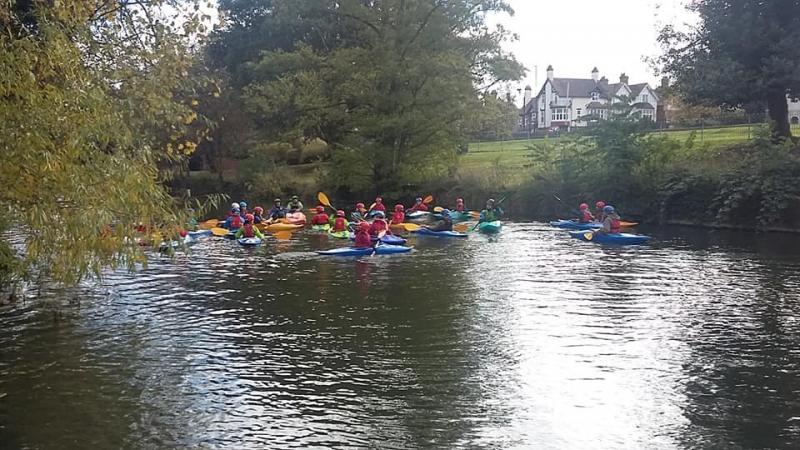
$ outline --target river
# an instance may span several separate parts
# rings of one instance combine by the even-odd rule
[[[656,238],[651,246],[635,248],[607,247],[571,240],[566,233],[537,223],[508,224],[496,240],[476,235],[462,242],[412,237],[413,254],[340,260],[316,256],[310,251],[340,245],[324,236],[298,234],[288,241],[245,250],[230,241],[207,239],[173,260],[158,258],[135,274],[111,272],[101,284],[88,283],[76,289],[44,288],[39,298],[0,308],[0,448],[64,449],[75,448],[577,448],[798,447],[800,435],[800,237],[681,229],[645,229]]]

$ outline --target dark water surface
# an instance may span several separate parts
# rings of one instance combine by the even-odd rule
[[[60,319],[37,299],[0,310],[0,448],[358,448],[576,448],[797,447],[800,443],[800,237],[789,235],[754,236],[683,229],[650,230],[657,240],[647,248],[602,247],[569,239],[568,234],[537,224],[509,224],[495,241],[477,235],[464,242],[412,237],[412,254],[358,259],[324,259],[309,251],[341,244],[322,236],[296,235],[292,241],[243,250],[230,241],[208,239],[174,261],[158,260],[138,274],[113,273],[99,286],[88,284],[78,290],[44,290],[48,302],[63,305]]]

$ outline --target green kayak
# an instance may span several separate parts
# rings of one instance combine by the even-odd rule
[[[329,224],[326,224],[322,225],[312,225],[311,229],[314,231],[319,232],[328,232],[331,228]]]
[[[502,227],[502,223],[499,221],[494,221],[490,222],[483,222],[478,225],[478,231],[485,234],[495,234],[499,233]]]
[[[335,232],[329,231],[328,233],[330,237],[334,238],[343,239],[349,239],[350,237],[350,232],[346,230],[343,230],[345,231]]]

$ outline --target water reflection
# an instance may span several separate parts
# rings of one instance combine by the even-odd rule
[[[325,259],[311,251],[341,245],[322,236],[299,234],[250,250],[221,239],[206,241],[174,260],[158,259],[138,274],[111,274],[102,287],[88,285],[72,293],[82,299],[57,320],[34,302],[0,310],[0,448],[172,447],[283,448],[300,446],[405,448],[428,447],[660,448],[725,446],[788,447],[800,440],[798,297],[798,239],[793,236],[758,237],[691,230],[652,230],[658,238],[650,248],[603,247],[570,240],[564,233],[536,224],[515,224],[490,241],[480,235],[458,243],[428,238],[411,238],[417,250],[409,255],[355,259]],[[69,298],[54,290],[50,298]]]

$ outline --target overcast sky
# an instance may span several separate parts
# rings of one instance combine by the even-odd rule
[[[542,83],[546,76],[546,68],[550,63],[555,68],[555,77],[590,78],[592,67],[598,67],[601,75],[617,82],[622,71],[629,75],[631,83],[648,82],[652,85],[657,85],[659,78],[642,58],[657,56],[660,52],[656,39],[660,28],[667,24],[680,25],[693,22],[693,17],[684,7],[686,0],[508,0],[516,12],[513,17],[501,16],[493,19],[519,35],[519,40],[507,46],[529,70],[527,77],[519,87],[529,84],[534,87],[535,66],[538,66],[538,83]]]

